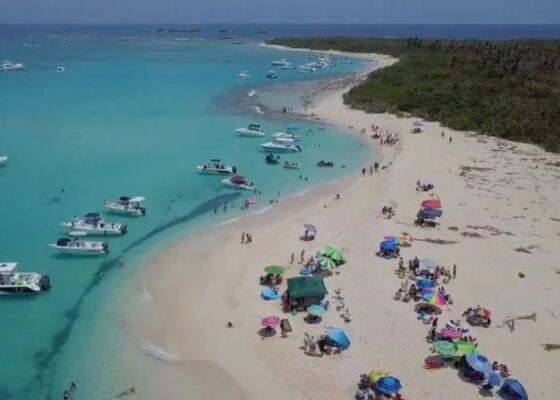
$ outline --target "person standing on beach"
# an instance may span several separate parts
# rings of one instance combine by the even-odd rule
[[[443,130],[441,133],[441,137],[444,138],[445,138],[445,134]]]
[[[373,174],[373,166],[370,166],[370,170],[369,173],[370,171],[370,176],[374,175]]]
[[[362,176],[365,176],[366,172],[366,168],[362,168]]]
[[[455,279],[456,277],[457,267],[455,263],[453,266],[453,278]]]
[[[243,232],[241,238],[241,243],[242,245],[245,241],[245,238],[246,234],[247,233]]]
[[[300,263],[303,263],[305,256],[305,249],[301,251],[300,256]]]
[[[293,251],[291,254],[290,260],[290,264],[293,264],[294,262],[294,260],[295,256]]]
[[[449,137],[449,142],[451,145],[452,141],[452,137]]]

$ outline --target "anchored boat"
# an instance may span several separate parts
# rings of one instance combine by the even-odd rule
[[[245,177],[237,175],[233,176],[233,177],[222,180],[223,185],[224,185],[231,188],[245,190],[255,190],[256,188],[252,182],[248,181]]]
[[[1,167],[7,164],[8,158],[7,156],[0,156],[0,167]]]
[[[237,172],[237,168],[234,166],[228,166],[223,163],[220,159],[211,159],[210,162],[197,166],[200,173],[205,174],[209,174],[226,175],[233,174]]]
[[[76,238],[60,238],[54,243],[48,245],[62,253],[68,254],[81,255],[103,255],[109,253],[109,245],[107,242],[95,241],[87,241],[79,240]]]
[[[49,276],[33,272],[13,272],[17,266],[17,263],[0,263],[0,292],[12,294],[37,293],[48,291],[51,286]]]
[[[138,196],[136,197],[121,196],[116,202],[112,202],[108,201],[105,202],[105,208],[112,212],[132,216],[141,216],[146,214],[146,207],[141,204],[146,198]]]
[[[266,134],[265,133],[259,124],[249,124],[247,128],[241,128],[235,129],[235,131],[239,136],[248,137],[262,137]]]
[[[108,236],[121,235],[127,233],[127,226],[119,223],[110,223],[103,220],[99,213],[87,213],[84,219],[75,218],[71,221],[62,223],[61,225],[68,228],[74,232],[83,232],[88,235],[101,235]]]
[[[259,146],[263,149],[263,151],[271,153],[295,153],[301,151],[301,147],[298,145],[288,143],[284,143],[268,142],[269,143],[264,143]]]
[[[17,71],[25,69],[25,65],[21,63],[13,63],[10,61],[5,60],[7,61],[2,61],[0,64],[0,72],[5,71],[5,72],[10,71]]]

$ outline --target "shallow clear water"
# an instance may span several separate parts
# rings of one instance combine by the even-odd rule
[[[0,296],[2,359],[0,366],[0,399],[57,399],[71,380],[79,384],[79,398],[106,399],[117,393],[128,379],[121,366],[122,352],[138,352],[138,362],[145,360],[137,343],[131,342],[121,315],[126,290],[146,254],[188,230],[198,229],[241,215],[240,206],[248,194],[222,188],[219,177],[197,175],[194,166],[211,158],[221,158],[236,166],[262,190],[256,207],[265,207],[278,191],[282,197],[349,173],[357,173],[370,153],[357,138],[332,130],[319,131],[311,122],[258,119],[269,133],[295,125],[303,136],[303,153],[281,157],[302,162],[303,167],[299,172],[266,165],[257,145],[265,140],[234,137],[233,129],[255,121],[254,115],[230,114],[213,106],[213,99],[227,91],[265,84],[270,60],[284,57],[297,64],[307,62],[307,55],[261,48],[250,40],[244,47],[216,40],[183,41],[151,36],[125,40],[114,37],[34,34],[32,47],[26,35],[0,40],[0,57],[27,64],[25,72],[0,73],[0,153],[9,155],[9,164],[0,170],[0,261],[19,261],[19,270],[50,274],[54,286],[49,293],[36,296]],[[110,238],[111,254],[102,260],[56,256],[47,245],[64,234],[59,222],[93,211],[102,211],[103,200],[125,195],[141,195],[147,197],[148,215],[135,219],[106,215],[106,220],[126,222],[130,232],[124,237]],[[307,78],[350,72],[360,67],[360,62],[326,69]],[[347,168],[319,169],[314,166],[319,159],[328,159]],[[279,82],[303,77],[296,72],[279,72]],[[236,76],[242,70],[251,70],[252,78],[243,81]],[[64,64],[68,71],[62,75],[56,72],[57,64]],[[115,259],[123,257],[127,266],[119,268]],[[225,214],[222,208],[226,202],[230,208]]]

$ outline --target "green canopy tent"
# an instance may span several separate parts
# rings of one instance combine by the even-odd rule
[[[328,293],[323,278],[307,277],[295,277],[287,280],[287,299],[291,310],[297,309],[302,311],[314,304],[320,304],[323,299]]]

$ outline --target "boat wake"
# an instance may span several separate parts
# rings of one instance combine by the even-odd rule
[[[247,94],[249,97],[253,97],[257,92],[257,91],[253,89],[254,90],[250,90]]]
[[[259,114],[265,114],[265,113],[260,107],[255,105],[254,107],[253,105],[253,109]]]
[[[166,362],[178,362],[181,360],[179,356],[175,354],[167,352],[167,351],[148,342],[141,342],[141,347],[144,352],[149,356],[155,359]]]

